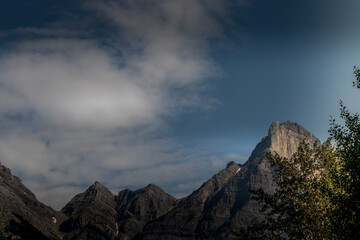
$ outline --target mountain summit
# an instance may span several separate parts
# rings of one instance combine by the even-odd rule
[[[307,141],[309,144],[313,145],[314,143],[319,141],[315,136],[315,135],[311,133],[307,130],[298,124],[290,121],[287,121],[283,123],[276,122],[272,123],[269,129],[268,134],[270,145],[271,150],[279,154],[280,156],[289,158],[296,152],[299,145],[303,140]]]
[[[241,165],[230,161],[225,168],[214,175],[199,188],[187,197],[178,200],[168,194],[156,185],[150,184],[146,187],[134,191],[127,189],[119,192],[117,196],[113,195],[107,188],[97,181],[84,192],[76,195],[59,213],[37,201],[35,195],[22,184],[20,179],[12,175],[9,169],[0,164],[0,238],[45,239],[122,239],[126,240],[135,239],[237,239],[239,232],[249,226],[257,223],[266,217],[261,213],[259,203],[250,199],[249,189],[256,189],[261,187],[266,191],[271,192],[275,188],[272,178],[273,172],[266,158],[267,152],[273,152],[285,157],[289,157],[295,153],[300,143],[305,141],[312,145],[319,141],[314,135],[296,123],[288,121],[283,123],[275,122],[271,124],[267,135],[258,143],[245,164]]]

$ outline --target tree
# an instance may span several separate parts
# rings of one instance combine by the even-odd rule
[[[356,80],[353,82],[353,86],[359,88],[360,88],[360,69],[355,66],[354,69],[354,73]]]
[[[334,188],[338,190],[333,193],[331,201],[333,208],[331,212],[331,230],[333,234],[338,239],[360,239],[360,233],[359,229],[360,225],[360,122],[358,114],[351,114],[341,102],[341,111],[340,116],[345,122],[343,127],[332,120],[329,132],[331,137],[335,141],[336,147],[336,151],[340,166],[337,176],[334,180]]]
[[[305,143],[301,144],[297,152],[289,160],[273,153],[269,153],[267,157],[275,172],[274,179],[277,187],[274,193],[265,193],[263,189],[251,190],[252,198],[263,204],[263,210],[267,215],[266,221],[249,229],[246,236],[250,239],[360,239],[360,120],[358,114],[351,114],[340,101],[340,117],[345,121],[343,126],[332,120],[329,128],[330,138],[323,144],[312,147]],[[353,68],[356,79],[353,83],[355,87],[360,88],[360,68]]]
[[[332,188],[332,180],[329,171],[336,168],[337,163],[333,148],[328,140],[324,144],[311,147],[305,142],[301,143],[296,153],[289,159],[285,158],[273,153],[268,153],[267,158],[273,168],[275,173],[274,178],[277,187],[274,193],[266,193],[263,189],[251,190],[252,198],[259,201],[263,204],[263,209],[267,214],[267,220],[261,224],[250,229],[248,238],[253,239],[326,239],[331,235],[329,228],[330,220],[327,215],[329,206],[331,206],[328,190]]]

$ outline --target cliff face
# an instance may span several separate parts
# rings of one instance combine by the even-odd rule
[[[296,152],[299,145],[303,140],[307,141],[311,145],[312,145],[319,141],[314,135],[298,124],[293,122],[288,121],[283,123],[275,122],[270,126],[268,136],[270,144],[270,150],[277,152],[280,156],[288,158],[292,156]]]
[[[242,166],[231,161],[225,168],[216,174],[188,197],[178,200],[166,193],[156,185],[151,184],[144,188],[135,191],[123,190],[116,196],[97,181],[84,192],[76,195],[59,213],[37,201],[35,195],[21,183],[20,179],[12,175],[10,170],[0,164],[0,238],[10,239],[14,238],[22,239],[140,239],[238,239],[236,233],[264,219],[264,215],[260,211],[260,206],[257,202],[250,200],[250,194],[248,189],[256,189],[261,187],[266,191],[271,192],[275,188],[272,178],[273,172],[266,158],[267,152],[273,152],[285,157],[289,157],[295,153],[300,143],[304,140],[313,146],[318,140],[314,135],[296,123],[288,121],[283,123],[275,122],[270,126],[268,133],[257,145],[246,163]]]

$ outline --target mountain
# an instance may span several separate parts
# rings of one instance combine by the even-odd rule
[[[0,239],[60,239],[61,237],[58,231],[59,224],[66,219],[66,216],[39,202],[31,191],[23,185],[21,180],[17,177],[12,175],[11,170],[0,164]]]
[[[203,217],[198,225],[196,232],[200,237],[206,237],[218,239],[228,239],[237,238],[236,233],[250,225],[252,225],[264,219],[263,215],[260,211],[260,205],[255,201],[250,199],[250,195],[248,189],[256,189],[261,187],[268,192],[272,192],[274,188],[274,184],[272,180],[273,173],[265,155],[269,152],[277,153],[284,157],[290,157],[296,152],[299,145],[304,140],[312,145],[319,141],[314,135],[299,125],[292,122],[288,121],[283,123],[275,122],[271,125],[268,134],[256,147],[247,161],[242,168],[240,172],[228,181],[224,186],[206,205]]]
[[[92,239],[114,239],[117,235],[116,212],[116,205],[115,196],[105,187],[97,182],[96,182],[91,186],[83,193],[77,195],[60,211],[69,217],[69,219],[63,222],[60,226],[60,230],[64,235],[64,239],[69,240],[77,239],[81,240]]]
[[[272,171],[266,158],[267,152],[276,152],[285,157],[290,157],[297,149],[303,139],[312,145],[319,140],[311,133],[299,125],[292,122],[288,121],[283,123],[275,122],[271,125],[267,136],[263,138],[254,150],[246,163],[241,167],[231,162],[227,168],[221,171],[196,191],[187,198],[181,201],[177,207],[163,217],[147,225],[142,234],[142,239],[225,239],[238,238],[237,233],[249,226],[263,220],[264,216],[260,211],[260,205],[256,202],[250,199],[250,194],[248,189],[256,189],[261,187],[270,192],[274,189],[274,185],[272,181]],[[219,183],[214,185],[211,183]]]
[[[118,231],[118,239],[126,240],[131,239],[141,232],[146,224],[160,217],[175,207],[177,203],[177,199],[166,193],[159,187],[153,184],[150,184],[146,187],[135,191],[127,190],[120,191],[117,197],[117,204],[116,209],[118,213],[117,217],[119,226]]]
[[[230,162],[225,169],[216,174],[209,180],[202,184],[200,188],[192,193],[191,195],[181,200],[174,209],[162,217],[146,226],[142,234],[141,239],[175,239],[175,236],[180,239],[187,238],[191,238],[195,237],[194,233],[199,221],[202,217],[205,203],[221,189],[227,181],[237,173],[242,168],[234,162]]]
[[[297,149],[300,143],[304,140],[312,145],[319,141],[314,135],[296,123],[288,121],[283,123],[275,122],[270,126],[268,133],[257,145],[246,163],[242,165],[232,162],[228,163],[225,169],[221,170],[187,197],[178,200],[165,192],[159,187],[153,184],[135,191],[127,189],[119,192],[116,196],[97,181],[84,192],[77,195],[60,211],[56,211],[37,201],[35,195],[22,184],[20,179],[12,175],[9,169],[0,164],[0,239],[63,239],[67,240],[84,239],[121,239],[125,240],[136,239],[150,240],[155,239],[237,239],[241,230],[264,219],[264,215],[260,211],[260,206],[257,202],[250,199],[249,189],[256,189],[260,187],[269,192],[273,191],[274,185],[272,178],[273,172],[266,158],[268,152],[277,153],[284,157],[290,157]]]
[[[165,192],[158,186],[151,184],[146,187],[136,191],[126,190],[119,192],[118,196],[113,195],[108,189],[96,181],[92,186],[91,186],[83,193],[77,195],[60,211],[70,217],[60,225],[60,230],[64,235],[64,239],[68,240],[103,239],[120,239],[124,240],[131,239],[137,234],[142,231],[142,228],[149,222],[156,219],[170,210],[176,205],[177,200],[173,197]]]

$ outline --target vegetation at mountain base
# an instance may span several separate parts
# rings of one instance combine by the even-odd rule
[[[359,114],[352,114],[340,101],[340,116],[344,122],[342,126],[332,118],[329,131],[330,138],[322,144],[311,146],[305,142],[300,145],[297,152],[291,158],[285,158],[274,152],[268,153],[267,158],[274,171],[274,180],[277,186],[274,192],[267,192],[262,189],[250,189],[252,198],[261,203],[267,216],[265,221],[255,226],[250,227],[244,235],[243,239],[346,239],[360,239],[360,123]],[[360,89],[360,68],[353,68],[356,79],[352,84]]]

